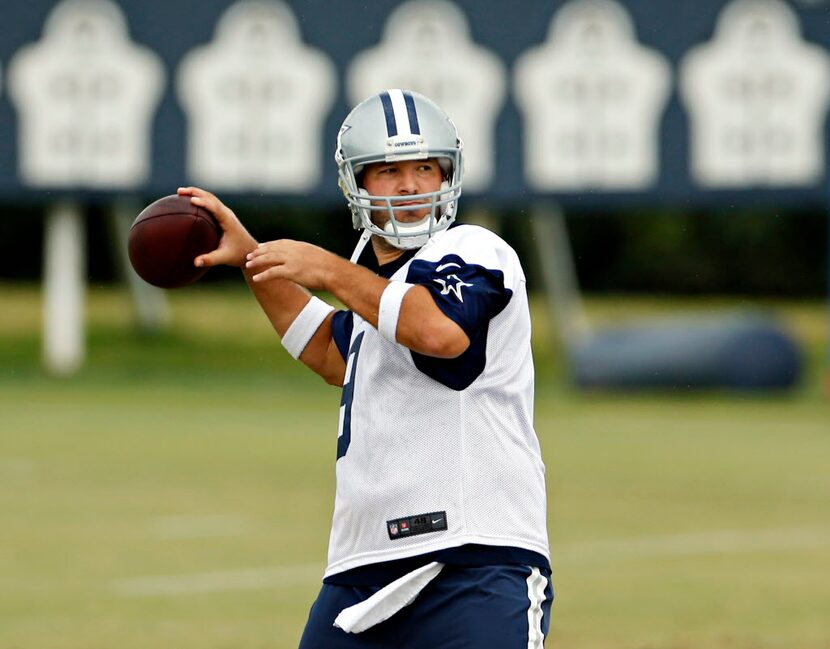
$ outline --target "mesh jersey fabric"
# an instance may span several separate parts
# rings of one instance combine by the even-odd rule
[[[416,556],[469,544],[522,548],[547,557],[545,470],[533,424],[534,371],[530,343],[531,329],[524,274],[516,253],[500,237],[479,226],[461,225],[441,233],[405,261],[390,279],[421,284],[429,289],[442,311],[465,329],[471,339],[470,349],[457,359],[428,359],[381,337],[376,329],[356,314],[347,312],[333,321],[334,337],[348,364],[341,408],[336,472],[337,484],[326,577],[362,566]],[[445,517],[442,528],[419,534],[401,535],[396,523],[433,512]]]

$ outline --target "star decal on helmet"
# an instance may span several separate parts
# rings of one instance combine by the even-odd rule
[[[467,283],[454,274],[449,274],[446,279],[440,278],[435,278],[432,280],[442,286],[441,295],[446,295],[453,293],[460,302],[463,302],[463,297],[461,291],[463,287],[468,287],[473,286],[473,284]]]

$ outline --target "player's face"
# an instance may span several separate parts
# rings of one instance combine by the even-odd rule
[[[443,180],[443,173],[436,159],[416,160],[372,163],[365,167],[363,179],[363,186],[370,195],[379,196],[395,196],[402,197],[438,191]],[[418,221],[429,215],[431,207],[416,210],[394,210],[396,220],[404,223]],[[418,201],[401,200],[393,202],[393,206],[402,206],[422,204],[430,205],[430,201],[422,199]],[[390,217],[383,211],[374,212],[373,221],[377,220],[376,225],[382,226]]]

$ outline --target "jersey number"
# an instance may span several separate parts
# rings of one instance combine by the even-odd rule
[[[343,387],[340,408],[340,422],[338,434],[337,459],[345,456],[351,441],[351,412],[354,393],[354,383],[357,365],[357,360],[365,331],[361,332],[355,339],[350,348],[347,359],[347,365],[345,373],[345,381]]]

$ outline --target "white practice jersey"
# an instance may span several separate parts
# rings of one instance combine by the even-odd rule
[[[326,577],[359,567],[473,544],[530,551],[547,559],[545,470],[533,424],[534,373],[530,343],[531,329],[524,274],[515,251],[496,235],[478,226],[460,225],[436,235],[393,273],[389,279],[427,286],[442,312],[462,327],[471,340],[470,348],[455,360],[426,357],[381,337],[376,329],[352,311],[339,311],[333,321],[334,339],[347,362],[341,405],[336,471],[337,485]]]

